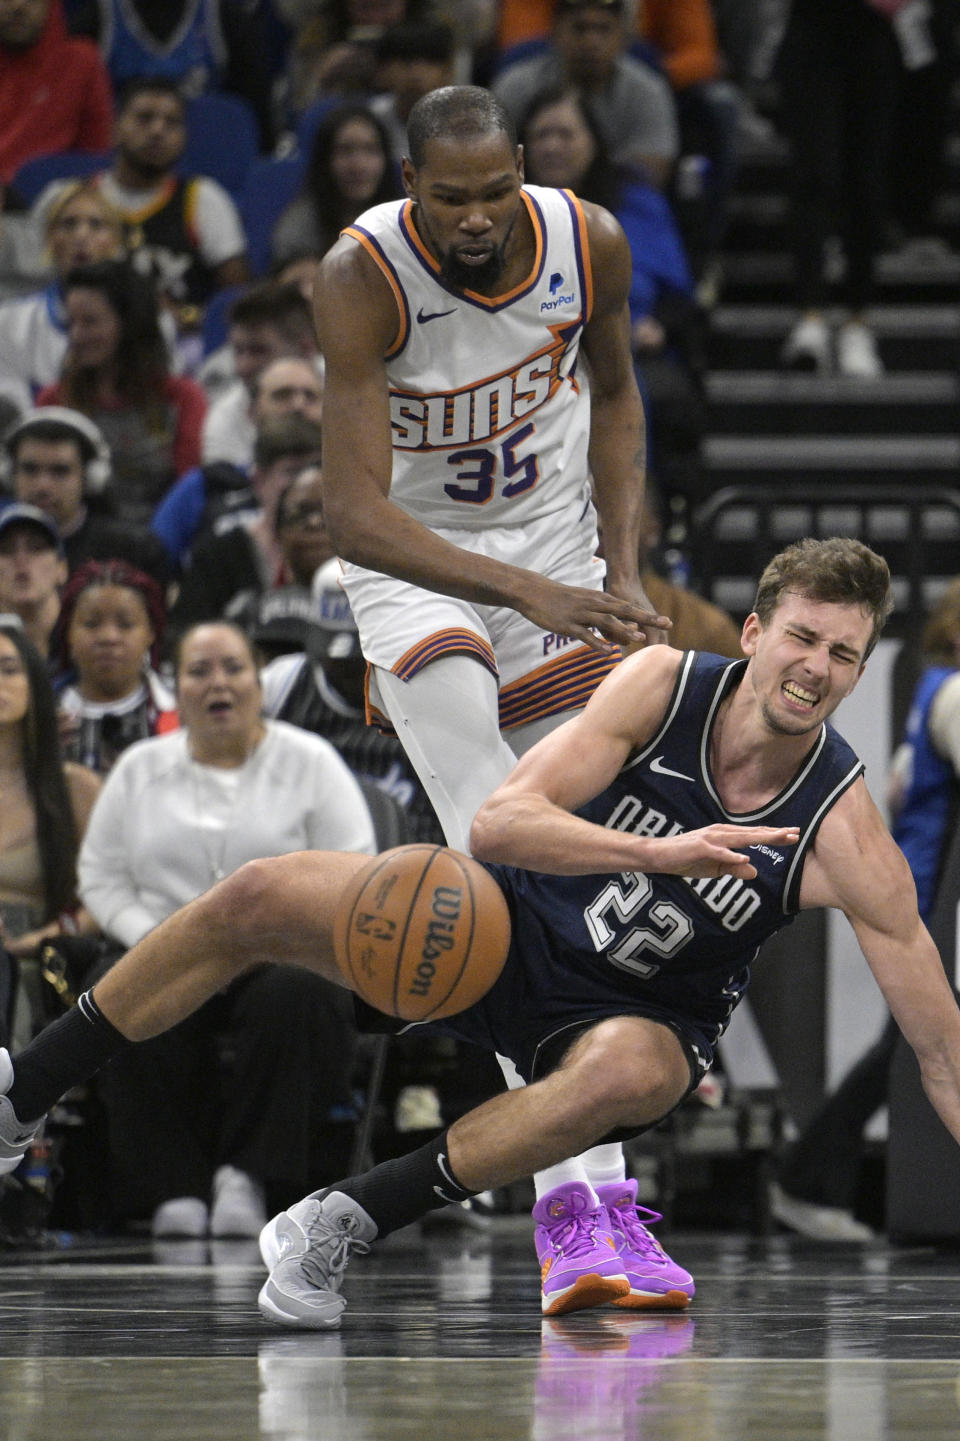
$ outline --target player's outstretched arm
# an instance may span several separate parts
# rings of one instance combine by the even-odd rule
[[[591,388],[591,429],[589,458],[607,568],[606,586],[609,592],[650,607],[639,577],[639,533],[646,475],[646,420],[635,377],[631,345],[628,302],[632,273],[632,258],[623,230],[612,214],[597,206],[584,204],[594,283],[594,309],[583,334],[583,351],[587,358]],[[665,632],[651,628],[646,634],[647,641],[663,640]]]
[[[336,550],[343,558],[435,591],[484,604],[505,605],[524,614],[548,632],[568,635],[598,650],[639,642],[644,625],[665,621],[635,599],[561,585],[536,573],[454,546],[404,512],[390,500],[392,458],[389,395],[384,356],[397,334],[400,319],[395,300],[377,266],[354,241],[343,237],[324,258],[316,288],[316,322],[325,364],[324,429],[325,518]]]
[[[795,828],[716,825],[664,839],[636,836],[587,821],[571,813],[604,790],[632,752],[653,737],[671,697],[682,653],[659,645],[631,656],[602,682],[581,714],[552,732],[528,752],[477,812],[471,832],[471,853],[477,858],[555,874],[585,874],[623,871],[658,872],[695,876],[730,874],[749,879],[756,873],[745,850],[752,845],[790,845],[799,839]]]
[[[847,913],[864,955],[897,1022],[917,1056],[926,1093],[951,1134],[960,1143],[960,1013],[935,946],[917,911],[915,886],[907,862],[892,839],[861,778],[826,817],[805,867],[800,906],[832,905]]]

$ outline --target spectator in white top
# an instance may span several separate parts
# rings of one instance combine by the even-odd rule
[[[115,154],[111,167],[96,177],[107,199],[123,219],[130,256],[136,269],[155,278],[160,294],[178,318],[181,327],[196,327],[197,313],[217,289],[245,282],[248,276],[245,233],[235,204],[222,185],[206,176],[183,177],[176,171],[187,141],[186,103],[174,83],[158,76],[132,81],[119,100],[114,132]],[[49,186],[35,206],[42,216],[53,192]]]
[[[121,256],[124,252],[123,222],[93,179],[75,180],[64,186],[46,211],[44,231],[47,251],[56,276],[44,290],[0,303],[0,394],[9,397],[20,412],[32,408],[39,390],[58,381],[67,349],[67,333],[61,281],[75,267]]]
[[[318,1182],[333,1159],[324,1153],[332,1108],[349,1104],[355,1034],[346,993],[295,966],[268,965],[254,969],[181,1026],[105,1072],[100,1082],[109,1120],[115,1196],[123,1215],[147,1212],[156,1235],[256,1236],[265,1221],[265,1202]],[[360,788],[330,744],[298,728],[261,717],[262,694],[251,644],[238,628],[218,621],[191,629],[180,644],[175,668],[182,730],[141,741],[124,751],[106,779],[79,860],[80,889],[104,930],[126,947],[248,860],[316,848],[370,853],[376,848],[372,822]],[[216,1038],[229,1031],[232,1056],[228,1085],[216,1079],[223,1055]]]

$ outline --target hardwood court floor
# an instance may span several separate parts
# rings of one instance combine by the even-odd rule
[[[254,1301],[264,1273],[248,1243],[90,1243],[40,1253],[0,1252],[0,1438],[4,1441],[439,1441],[851,1441],[936,1441],[960,1435],[960,1253],[923,1248],[819,1246],[784,1237],[761,1240],[733,1234],[672,1235],[668,1247],[695,1275],[699,1293],[685,1315],[640,1315],[606,1308],[551,1321],[541,1319],[529,1219],[497,1219],[488,1232],[410,1227],[350,1264],[345,1290],[351,1302],[339,1332],[289,1332],[261,1322]]]

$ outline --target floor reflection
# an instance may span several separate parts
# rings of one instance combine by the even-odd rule
[[[350,1270],[345,1325],[335,1333],[296,1333],[270,1329],[255,1310],[262,1269],[250,1247],[237,1242],[173,1251],[143,1243],[98,1243],[40,1255],[0,1253],[0,1439],[7,1441],[332,1441],[621,1441],[928,1441],[960,1434],[960,1255],[932,1250],[853,1249],[725,1235],[672,1238],[671,1247],[697,1275],[697,1298],[685,1315],[636,1314],[612,1308],[542,1319],[528,1225],[512,1219],[486,1235],[407,1231]]]

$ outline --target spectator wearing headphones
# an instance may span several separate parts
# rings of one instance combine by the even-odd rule
[[[117,519],[111,512],[111,456],[105,440],[97,425],[81,413],[62,406],[48,406],[29,411],[6,431],[0,444],[0,481],[9,498],[38,507],[53,520],[62,539],[68,569],[72,573],[87,559],[121,558],[152,575],[164,587],[169,581],[169,565],[162,544],[146,529]]]

